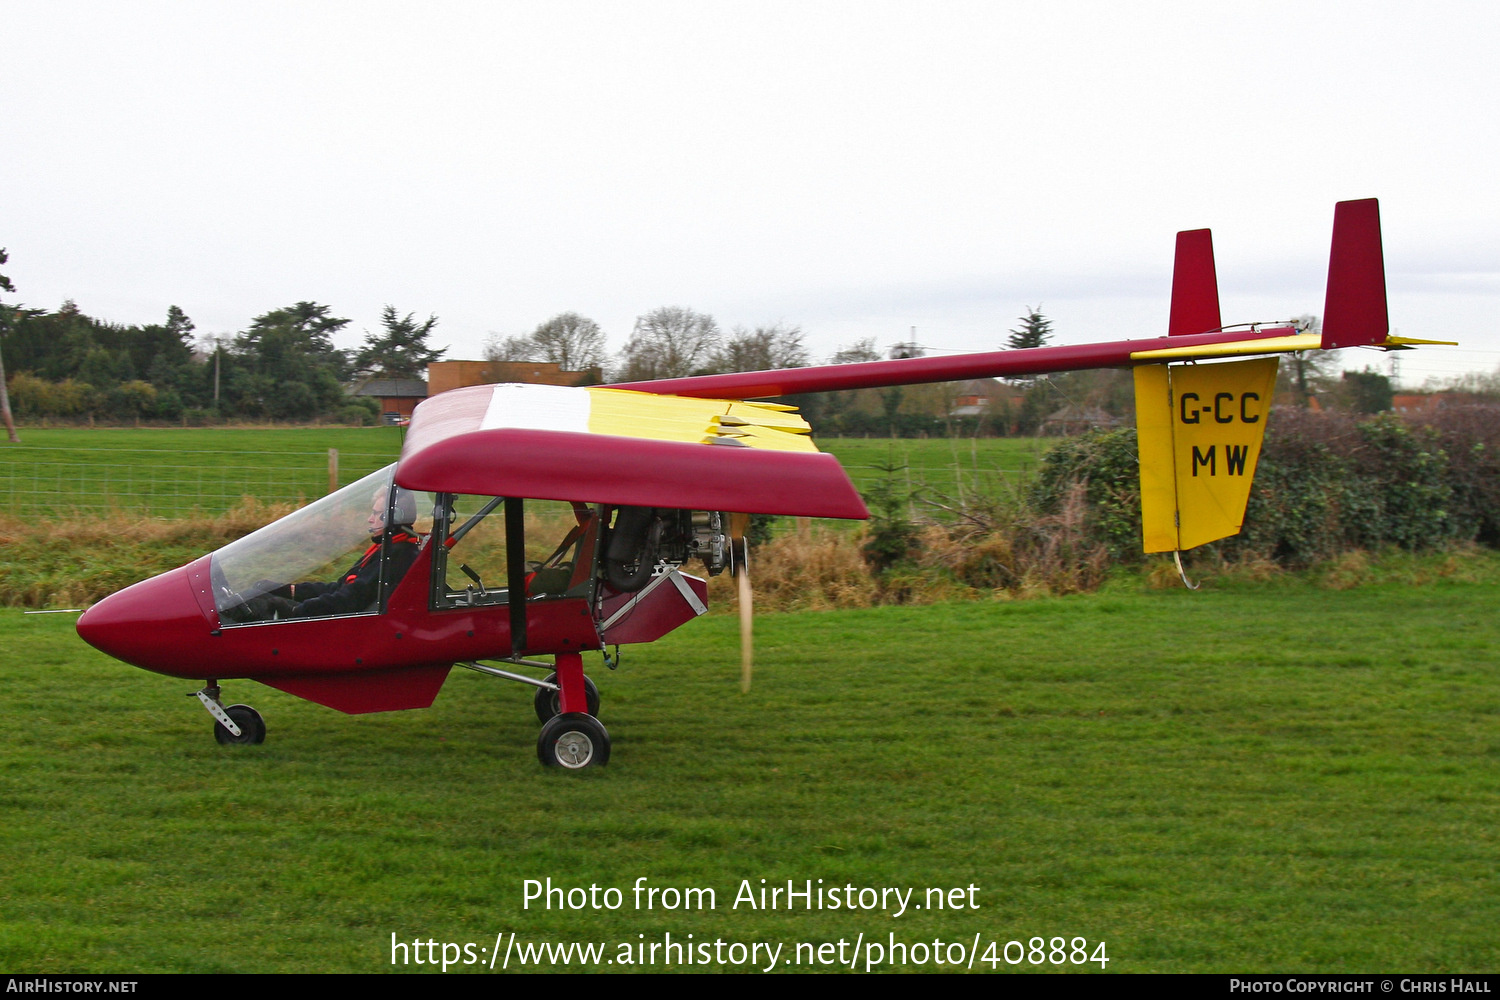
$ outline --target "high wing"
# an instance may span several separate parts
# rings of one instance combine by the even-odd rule
[[[642,507],[659,507],[863,519],[869,512],[836,459],[817,450],[795,408],[779,404],[681,397],[600,387],[574,388],[528,384],[474,386],[438,395],[418,405],[398,466],[396,483],[413,490],[537,498]]]

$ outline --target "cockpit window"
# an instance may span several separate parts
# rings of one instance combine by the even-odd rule
[[[393,486],[394,465],[370,475],[213,553],[211,567],[216,603],[224,625],[297,618],[314,618],[379,612],[384,599],[410,567],[431,529],[432,497]]]
[[[505,498],[456,494],[439,494],[434,510],[433,603],[434,608],[471,607],[509,603],[509,547],[519,541],[506,533],[506,503],[523,504],[525,581],[528,600],[567,597],[588,597],[593,581],[592,560],[597,532],[597,512],[586,505],[544,500],[509,500]]]

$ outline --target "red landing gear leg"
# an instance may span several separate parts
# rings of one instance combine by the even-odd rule
[[[544,765],[576,770],[603,765],[609,760],[610,742],[606,729],[589,712],[588,691],[580,653],[556,653],[555,674],[559,689],[559,714],[544,723],[538,739],[538,758]]]
[[[556,653],[555,662],[557,681],[560,687],[560,703],[559,708],[561,713],[589,713],[587,700],[581,653]]]

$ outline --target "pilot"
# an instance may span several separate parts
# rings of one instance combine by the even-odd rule
[[[344,575],[332,582],[300,582],[278,587],[262,582],[269,590],[245,603],[255,619],[332,616],[357,613],[373,609],[379,597],[382,545],[387,549],[385,575],[387,593],[400,581],[417,557],[421,540],[412,525],[417,513],[417,499],[411,491],[396,486],[390,526],[386,522],[388,491],[383,487],[374,494],[367,527],[372,543]]]

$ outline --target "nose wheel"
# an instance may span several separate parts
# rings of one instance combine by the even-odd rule
[[[214,727],[214,735],[217,742],[222,745],[257,745],[264,742],[266,731],[264,722],[260,714],[250,706],[239,704],[224,708],[225,713],[241,732],[238,736],[222,723],[216,721]]]
[[[194,693],[214,720],[214,737],[220,745],[257,745],[264,742],[266,731],[265,724],[260,714],[252,707],[241,704],[224,707],[220,700],[220,689],[215,681],[209,680],[203,690]]]

